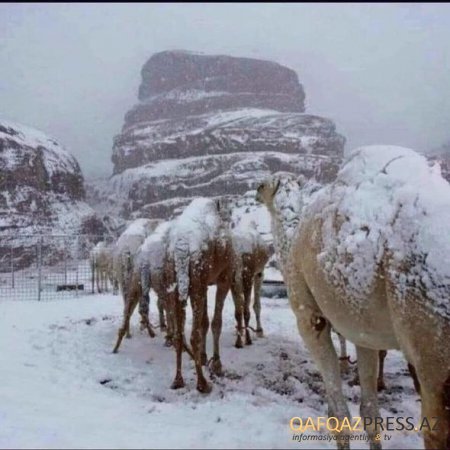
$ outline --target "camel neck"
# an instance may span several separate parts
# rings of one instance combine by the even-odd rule
[[[287,234],[287,228],[285,219],[280,211],[276,210],[273,210],[272,215],[272,222],[274,245],[277,256],[282,267],[281,268],[284,273],[287,262],[289,252],[290,244],[290,240]]]

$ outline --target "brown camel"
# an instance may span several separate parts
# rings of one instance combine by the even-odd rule
[[[400,349],[417,374],[421,392],[422,416],[433,422],[432,429],[423,429],[425,449],[450,449],[450,290],[448,226],[450,219],[450,185],[442,178],[438,169],[429,166],[425,158],[409,149],[387,146],[371,146],[358,149],[351,153],[334,183],[317,192],[301,212],[301,220],[289,255],[287,277],[290,304],[297,319],[298,329],[321,372],[328,397],[329,415],[342,420],[351,417],[342,391],[338,359],[330,337],[331,326],[356,345],[361,391],[361,416],[375,418],[379,415],[376,387],[379,349]],[[258,198],[265,203],[275,220],[274,200],[279,182],[271,180],[258,187]],[[375,421],[367,430],[371,449],[381,448]],[[338,440],[338,448],[349,448],[348,442]]]
[[[244,302],[242,306],[239,301],[242,297],[238,295],[233,296],[235,303],[235,314],[238,334],[236,344],[236,348],[242,348],[243,318],[245,322],[245,344],[249,346],[252,342],[249,330],[251,297],[252,289],[254,293],[254,303],[253,308],[255,313],[256,323],[256,334],[259,338],[263,336],[263,330],[260,317],[261,311],[260,291],[263,279],[264,269],[271,255],[269,247],[263,240],[256,227],[255,223],[251,222],[249,227],[240,227],[232,230],[232,239],[235,257],[240,259],[239,266],[242,272],[240,275],[242,286]]]
[[[191,344],[197,375],[197,389],[203,393],[209,393],[211,389],[204,376],[202,366],[207,364],[206,340],[209,324],[207,305],[207,296],[208,286],[213,284],[217,285],[214,316],[211,325],[213,336],[213,344],[212,371],[217,375],[222,375],[222,364],[220,359],[219,342],[222,325],[222,312],[225,299],[230,287],[237,296],[237,284],[232,284],[235,261],[231,237],[227,221],[229,216],[224,221],[224,213],[228,213],[227,208],[220,202],[204,198],[197,198],[190,203],[179,217],[175,219],[170,231],[169,250],[175,264],[177,295],[170,298],[168,308],[175,318],[174,343],[177,354],[176,375],[171,388],[180,388],[184,386],[182,371],[182,354],[184,338],[185,308],[189,296],[193,313]]]

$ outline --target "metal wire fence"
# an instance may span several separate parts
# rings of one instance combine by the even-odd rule
[[[98,242],[103,241],[108,245],[113,242],[113,237],[109,236],[89,235],[35,235],[7,236],[1,235],[0,240],[0,300],[36,300],[40,301],[69,298],[83,294],[94,293],[96,289],[93,271],[89,259],[91,251]],[[107,289],[112,290],[111,285]]]

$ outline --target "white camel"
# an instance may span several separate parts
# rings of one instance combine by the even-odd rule
[[[302,176],[297,176],[289,172],[278,172],[272,177],[276,182],[276,196],[270,204],[269,211],[271,215],[271,222],[273,241],[275,252],[285,283],[287,283],[287,277],[288,257],[294,237],[300,218],[301,210],[312,197],[315,192],[323,186],[313,180],[307,180]],[[337,333],[339,339],[340,349],[340,367],[342,373],[346,373],[348,369],[349,360],[347,352],[346,340],[341,334]]]
[[[159,319],[160,327],[163,332],[166,328],[166,321],[164,315],[166,308],[168,296],[173,289],[172,285],[175,276],[170,274],[173,271],[171,263],[168,258],[168,238],[171,222],[163,222],[158,225],[154,232],[147,237],[137,251],[134,260],[130,283],[128,288],[124,311],[123,323],[118,333],[118,337],[113,353],[117,352],[124,336],[129,332],[130,319],[138,303],[139,305],[139,312],[143,326],[149,330],[149,334],[152,335],[151,326],[148,320],[149,314],[149,294],[151,287],[155,291],[158,297],[157,305],[159,312]],[[166,344],[170,346],[173,335],[173,318],[168,318],[167,322],[168,332],[166,338]]]
[[[241,296],[233,296],[235,303],[235,315],[237,323],[238,336],[235,347],[242,348],[242,332],[245,329],[245,340],[246,346],[252,344],[252,342],[249,330],[251,297],[252,289],[254,298],[253,308],[255,313],[256,325],[256,334],[259,338],[263,336],[263,329],[261,323],[261,307],[260,294],[264,273],[264,269],[271,255],[270,246],[265,243],[257,229],[255,222],[251,221],[248,225],[240,224],[231,231],[232,241],[235,257],[239,259],[239,264],[236,264],[236,270],[241,270],[242,272],[239,276],[243,292],[243,305],[240,304]],[[243,327],[243,319],[245,323],[245,327]]]
[[[123,298],[125,309],[126,307],[127,297],[132,275],[134,258],[139,248],[144,241],[146,237],[152,233],[161,221],[152,219],[139,218],[133,221],[125,230],[121,235],[115,244],[113,252],[114,270],[114,274],[118,282]],[[130,333],[127,329],[127,337],[130,337]],[[141,327],[146,326],[141,321]]]
[[[317,192],[301,210],[301,217],[285,268],[290,303],[297,320],[298,329],[321,372],[327,393],[329,414],[342,420],[351,417],[342,390],[338,358],[330,337],[331,326],[356,345],[361,391],[361,416],[376,418],[379,414],[376,385],[379,349],[400,349],[416,371],[421,388],[422,416],[433,422],[433,429],[423,430],[426,449],[450,449],[450,433],[450,242],[448,238],[448,225],[450,221],[450,185],[441,177],[439,167],[430,167],[424,157],[409,149],[387,146],[371,146],[358,149],[352,152],[339,172],[336,181]],[[274,204],[280,180],[271,180],[259,186],[257,197],[266,204],[275,223],[279,221]],[[367,428],[371,449],[382,448],[375,435],[381,430],[373,425]],[[339,448],[349,448],[348,441],[338,441]]]
[[[113,266],[113,246],[108,244],[104,241],[99,241],[90,253],[90,260],[92,279],[92,293],[96,285],[98,293],[108,290],[108,279],[113,287],[113,293],[117,294],[117,284],[115,281]]]

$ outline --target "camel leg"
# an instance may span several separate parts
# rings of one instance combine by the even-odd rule
[[[91,264],[91,276],[92,294],[96,293],[95,292],[95,265],[93,264]]]
[[[426,357],[431,355],[425,355],[429,350],[428,348],[422,351],[421,359],[417,358],[417,362],[414,366],[420,386],[422,409],[421,420],[424,439],[425,449],[429,450],[434,449],[450,450],[450,371],[447,364],[430,364],[431,358]],[[426,424],[425,419],[429,422],[429,426]]]
[[[424,299],[420,296],[416,296],[417,292],[413,290],[408,291],[408,307],[416,317],[413,323],[408,315],[402,314],[404,310],[404,303],[399,301],[400,295],[396,290],[396,286],[390,284],[388,291],[388,296],[389,305],[392,311],[391,315],[399,344],[411,368],[413,367],[418,380],[416,388],[420,388],[422,414],[421,429],[424,439],[424,447],[428,450],[435,449],[450,450],[450,353],[448,343],[450,328],[448,321],[436,314],[431,317],[428,308],[421,306]]]
[[[119,329],[116,344],[113,350],[113,353],[117,353],[118,351],[124,336],[127,335],[127,338],[130,332],[129,330],[131,317],[138,302],[139,298],[138,296],[133,296],[127,299],[124,309],[124,315],[122,325]]]
[[[345,374],[348,373],[349,368],[349,364],[347,351],[346,340],[340,333],[337,333],[339,339],[340,347],[340,368],[341,374]]]
[[[233,283],[231,287],[232,295],[233,300],[235,308],[235,314],[237,334],[235,345],[236,348],[243,348],[242,338],[243,332],[243,298],[242,294],[236,285]],[[217,299],[216,304],[217,306]]]
[[[387,350],[380,350],[379,353],[379,365],[377,383],[377,390],[380,391],[385,389],[386,387],[384,381],[384,362],[387,354]]]
[[[420,396],[421,392],[420,383],[418,379],[417,374],[415,368],[412,364],[408,363],[408,368],[410,375],[413,379],[414,386],[417,394]]]
[[[165,346],[170,348],[173,344],[175,326],[174,325],[174,319],[172,311],[169,303],[169,299],[166,293],[162,294],[158,294],[158,307],[161,306],[163,310],[163,319],[165,314],[165,323],[166,327]]]
[[[208,393],[211,391],[211,387],[207,382],[204,376],[202,366],[203,335],[203,330],[204,322],[203,317],[205,309],[204,304],[206,300],[207,290],[207,285],[200,287],[197,291],[192,293],[191,298],[191,304],[193,312],[193,319],[191,337],[191,345],[194,357],[195,366],[197,375],[197,390],[202,393]]]
[[[251,293],[252,289],[253,281],[252,279],[248,279],[245,276],[243,281],[244,301],[244,312],[245,334],[245,344],[251,346],[252,342],[249,329],[250,315],[250,311]]]
[[[119,291],[119,284],[117,279],[114,274],[111,278],[111,283],[113,287],[113,295],[117,295]]]
[[[213,335],[213,346],[214,344],[213,355],[212,370],[216,375],[221,376],[223,373],[222,369],[222,365],[220,357],[220,346],[219,344],[222,327],[222,316],[223,308],[226,296],[229,290],[229,285],[228,281],[224,282],[218,282],[217,285],[215,307],[214,315],[211,326]]]
[[[182,374],[182,359],[184,336],[185,310],[185,305],[172,295],[167,298],[167,305],[170,312],[168,320],[169,322],[173,321],[174,335],[174,345],[176,352],[176,373],[175,378],[171,386],[172,389],[178,389],[185,386],[184,380]]]
[[[159,297],[158,295],[157,305],[159,313],[159,322],[161,331],[165,331],[167,328],[167,327],[164,315],[164,302],[160,295]]]
[[[263,337],[264,335],[260,317],[261,313],[261,304],[260,293],[262,285],[263,279],[263,273],[261,272],[256,274],[254,282],[254,303],[253,308],[255,313],[256,323],[256,333],[257,337]]]
[[[122,291],[125,306],[124,309],[125,311],[127,307],[127,302],[128,292],[125,288],[125,286],[123,286]],[[128,320],[126,328],[126,338],[129,339],[131,338],[130,327],[130,320]],[[137,298],[135,303],[134,301],[131,307],[130,317],[130,319],[139,301]]]
[[[206,366],[208,361],[206,349],[207,333],[208,335],[209,325],[209,321],[207,303],[207,295],[204,302],[203,303],[202,326],[202,339],[201,358],[201,362],[203,366]]]
[[[291,307],[296,317],[298,329],[301,336],[320,372],[325,386],[328,403],[328,413],[329,417],[336,417],[341,423],[346,418],[350,421],[350,413],[343,394],[338,357],[331,338],[331,329],[330,325],[323,316],[303,278],[296,274],[294,278],[287,283],[289,299]],[[349,441],[342,435],[336,434],[337,444],[338,449],[342,450],[349,449]],[[348,431],[343,431],[344,435]]]
[[[100,271],[97,263],[96,270],[96,282],[98,294],[102,292],[100,284]]]
[[[144,269],[137,275],[133,275],[131,282],[132,286],[137,286],[138,291],[140,295],[139,306],[139,312],[141,319],[140,324],[141,330],[147,330],[151,338],[155,338],[155,333],[150,323],[149,316],[150,290],[150,274],[148,269]]]
[[[108,279],[106,270],[103,270],[104,289],[106,293],[107,291],[108,293]]]
[[[139,313],[141,317],[141,330],[145,329],[148,331],[150,338],[154,338],[156,335],[150,323],[149,316],[149,307],[150,295],[148,291],[146,294],[142,293],[140,302],[139,303]]]
[[[382,430],[375,423],[375,418],[380,417],[378,405],[377,390],[377,378],[379,359],[379,354],[377,350],[369,349],[364,347],[356,346],[358,366],[358,370],[361,390],[361,395],[360,416],[364,418],[371,418],[372,422],[366,426],[366,430],[369,440],[371,450],[381,450],[381,441],[376,439],[377,434],[381,434]]]

